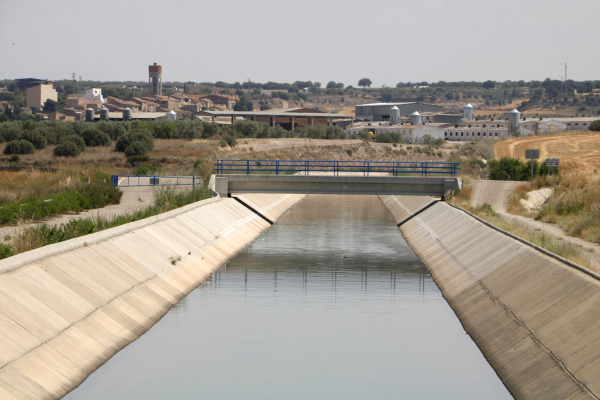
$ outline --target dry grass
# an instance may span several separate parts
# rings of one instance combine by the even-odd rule
[[[536,230],[518,221],[514,220],[508,221],[494,211],[487,203],[476,207],[471,206],[470,201],[472,193],[472,188],[470,180],[463,178],[463,189],[452,196],[449,200],[449,202],[468,211],[494,225],[504,230],[524,239],[545,249],[564,258],[591,270],[595,270],[591,267],[589,259],[581,248],[548,233]]]
[[[562,177],[558,183],[553,194],[537,213],[536,218],[545,222],[557,224],[566,234],[591,242],[600,243],[600,173],[596,171],[569,175]]]
[[[596,170],[600,170],[600,132],[582,131],[584,132],[560,133],[552,135],[515,138],[502,141],[495,145],[495,158],[509,157],[518,158],[525,161],[525,149],[540,149],[540,160],[544,160],[547,158],[560,158],[560,170],[563,174],[573,172],[583,172]]]

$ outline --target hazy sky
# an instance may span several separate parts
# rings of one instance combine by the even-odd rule
[[[422,0],[418,1],[344,0],[215,0],[173,0],[169,1],[141,0],[74,1],[68,0],[0,0],[0,79],[26,78],[69,79],[74,72],[85,80],[148,80],[148,65],[155,62],[163,66],[164,81],[265,81],[289,82],[307,80],[325,83],[331,80],[355,86],[360,78],[369,77],[375,86],[394,86],[397,82],[477,80],[527,80],[560,79],[564,72],[561,63],[569,63],[568,78],[576,80],[600,80],[600,53],[598,49],[600,0]]]

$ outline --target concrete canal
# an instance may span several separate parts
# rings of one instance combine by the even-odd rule
[[[293,399],[511,399],[510,394],[461,325],[422,263],[405,242],[389,212],[376,196],[311,195],[289,211],[256,241],[175,306],[149,331],[118,353],[72,392],[65,399]]]

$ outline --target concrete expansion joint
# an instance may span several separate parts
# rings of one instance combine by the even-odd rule
[[[552,350],[542,343],[536,336],[533,331],[528,328],[526,324],[521,321],[508,306],[491,293],[491,292],[483,282],[456,256],[444,244],[437,235],[432,234],[431,236],[435,239],[444,250],[451,257],[480,285],[490,298],[499,304],[512,316],[513,320],[525,329],[530,337],[538,344],[545,349],[555,362],[555,363],[561,367],[567,375],[581,387],[585,389],[588,393],[596,399],[599,399],[585,384],[575,377],[575,375],[565,366],[561,360],[556,357]],[[432,232],[426,224],[418,218],[416,219],[422,227],[427,227],[427,231],[431,234]],[[503,379],[503,382],[518,373],[520,371],[516,371],[515,373]]]

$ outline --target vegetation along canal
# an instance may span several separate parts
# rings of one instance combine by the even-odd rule
[[[65,398],[70,399],[359,399],[508,399],[512,398],[449,307],[426,269],[405,242],[388,211],[376,196],[310,195],[285,215],[255,242],[179,303],[147,333],[117,354]]]

